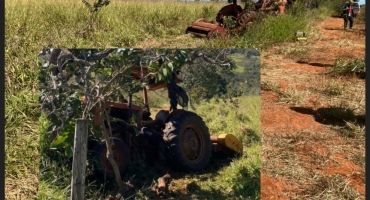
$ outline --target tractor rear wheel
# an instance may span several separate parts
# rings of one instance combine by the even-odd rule
[[[170,153],[173,158],[175,166],[185,170],[197,171],[203,169],[209,162],[211,156],[212,146],[209,130],[202,118],[196,114],[192,112],[184,111],[170,118],[166,124],[164,131],[164,139],[168,145],[170,149]]]
[[[93,150],[92,149],[93,157],[93,161],[95,164],[96,169],[97,167],[97,172],[102,175],[106,175],[107,177],[114,178],[115,176],[114,170],[107,157],[106,158],[107,149],[105,141],[101,143],[97,144]],[[126,144],[121,140],[117,138],[113,138],[114,144],[112,148],[113,157],[118,166],[121,175],[123,175],[126,171],[130,163],[130,155],[129,150]]]

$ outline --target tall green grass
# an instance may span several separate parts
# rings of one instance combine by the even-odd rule
[[[5,152],[6,199],[27,199],[36,198],[38,185],[42,188],[51,188],[43,182],[38,184],[39,164],[39,151],[43,151],[38,141],[39,113],[37,79],[38,52],[43,48],[50,47],[86,48],[99,47],[135,47],[141,44],[152,47],[180,47],[184,48],[190,46],[215,48],[230,47],[256,48],[290,40],[289,35],[300,29],[306,28],[303,20],[305,16],[280,16],[280,21],[276,21],[272,16],[248,29],[245,34],[220,40],[203,40],[185,35],[185,29],[192,22],[199,18],[214,19],[219,9],[226,4],[222,3],[206,3],[123,1],[114,0],[109,6],[102,9],[92,27],[88,28],[89,14],[82,1],[74,0],[57,0],[53,1],[41,0],[14,0],[5,2],[5,109]],[[53,197],[52,193],[59,197],[61,192],[45,192],[43,196]],[[212,131],[222,130],[213,125]],[[249,147],[247,152],[259,151]],[[274,38],[269,38],[264,35],[266,34]],[[228,131],[233,131],[230,127]],[[235,129],[235,133],[239,131]]]
[[[260,45],[263,47],[267,47],[278,43],[289,42],[293,41],[293,37],[295,32],[300,31],[304,31],[308,29],[307,25],[308,21],[304,16],[284,15],[279,15],[277,16],[270,16],[265,19],[257,26],[252,27],[248,31],[243,38],[247,43],[252,42],[250,38],[254,38],[255,46]]]
[[[72,48],[81,47],[113,47],[134,46],[150,37],[159,41],[167,39],[181,37],[177,40],[187,40],[190,44],[200,40],[193,37],[180,39],[185,33],[186,28],[194,21],[200,18],[206,18],[210,20],[214,20],[219,9],[226,4],[222,3],[176,2],[114,1],[109,5],[101,10],[91,28],[88,27],[89,15],[88,11],[80,1],[68,0],[57,0],[52,2],[44,0],[38,1],[24,0],[6,2],[6,28],[7,46],[19,47],[19,43],[40,47],[60,47],[67,46]],[[284,15],[277,18],[272,15],[258,25],[249,28],[245,34],[230,37],[223,40],[214,40],[200,43],[202,47],[232,47],[257,48],[261,45],[270,44],[287,40],[287,36],[298,29],[304,29],[306,21],[304,15],[296,16]],[[16,37],[12,37],[12,35],[22,36],[23,39]],[[31,41],[23,41],[24,37]]]
[[[217,12],[223,5],[219,3],[196,3],[136,1],[114,1],[108,6],[103,8],[98,15],[92,28],[94,31],[88,32],[88,28],[87,23],[89,19],[89,13],[81,1],[72,0],[40,1],[24,0],[6,1],[7,11],[5,15],[7,31],[6,35],[8,39],[7,44],[12,45],[19,41],[17,37],[12,37],[12,35],[22,36],[33,42],[28,44],[39,48],[46,47],[60,47],[67,46],[71,48],[82,47],[114,47],[132,46],[136,45],[147,37],[150,36],[157,38],[175,37],[184,34],[187,26],[193,21],[199,18],[205,18],[214,19]]]
[[[322,17],[331,16],[336,17],[340,17],[342,13],[342,6],[345,2],[346,1],[338,0],[332,0],[330,1],[321,1],[319,2],[319,6],[317,10],[315,10],[314,15],[319,18]]]
[[[238,48],[253,48],[262,51],[266,48],[273,45],[286,42],[292,42],[293,40],[294,33],[298,31],[306,31],[309,29],[309,25],[310,17],[309,12],[306,12],[304,8],[301,4],[298,3],[291,8],[292,9],[286,11],[286,14],[280,15],[273,14],[267,15],[262,13],[258,13],[257,18],[253,23],[253,25],[248,27],[240,33],[229,35],[226,39],[222,40],[213,40],[206,44],[205,47],[217,48],[219,46],[230,46]]]
[[[238,102],[233,103],[220,101],[211,100],[210,103],[205,103],[196,107],[195,111],[201,116],[202,116],[209,128],[212,135],[218,135],[223,133],[234,134],[243,144],[244,149],[242,158],[234,160],[230,165],[225,167],[219,171],[216,180],[217,184],[213,184],[209,183],[209,187],[216,187],[215,189],[229,193],[240,199],[248,199],[245,197],[253,197],[259,200],[260,194],[260,157],[261,153],[260,128],[260,96],[250,96],[248,97],[242,97],[238,98]]]

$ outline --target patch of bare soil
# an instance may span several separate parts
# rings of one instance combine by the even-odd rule
[[[359,163],[349,159],[348,151],[355,152],[359,155],[364,153],[364,147],[359,149],[357,145],[364,141],[357,138],[350,138],[343,135],[338,128],[345,128],[343,120],[333,117],[346,112],[350,109],[364,113],[365,107],[365,81],[357,78],[344,78],[340,79],[328,76],[325,72],[333,66],[336,58],[351,59],[365,57],[365,24],[354,24],[355,31],[343,31],[343,18],[329,18],[315,23],[315,30],[308,37],[308,42],[292,43],[271,48],[261,54],[261,83],[267,83],[271,86],[267,89],[262,88],[261,97],[262,104],[261,109],[262,145],[261,199],[289,199],[294,198],[303,199],[318,198],[325,194],[325,190],[318,191],[318,194],[304,193],[316,184],[317,177],[322,177],[340,175],[343,179],[348,181],[348,186],[361,199],[365,199],[365,169]],[[358,122],[354,120],[354,125]]]
[[[289,199],[289,196],[285,194],[284,193],[284,192],[292,189],[292,187],[288,185],[286,185],[287,183],[287,181],[281,178],[275,179],[277,178],[268,177],[263,174],[261,174],[261,184],[264,190],[264,194],[263,192],[261,196],[262,199],[281,200],[285,200]]]

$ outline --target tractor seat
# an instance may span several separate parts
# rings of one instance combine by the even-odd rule
[[[169,111],[164,110],[160,110],[156,115],[155,117],[155,121],[161,121],[162,123],[165,122],[166,119],[169,114]]]
[[[158,128],[158,126],[162,126],[166,119],[169,114],[169,111],[164,110],[160,110],[156,115],[154,120],[151,119],[151,118],[147,120],[146,119],[144,123],[145,125],[143,126],[154,128]]]

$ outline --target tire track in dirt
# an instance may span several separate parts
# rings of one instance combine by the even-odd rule
[[[364,80],[338,80],[328,77],[324,74],[330,66],[333,66],[336,58],[351,59],[365,57],[365,24],[355,24],[353,32],[343,30],[343,18],[328,18],[314,24],[316,30],[309,34],[307,43],[291,43],[271,48],[261,54],[261,81],[262,85],[261,100],[262,105],[261,112],[262,144],[261,199],[289,199],[293,197],[307,198],[310,194],[310,187],[315,186],[315,177],[319,176],[340,174],[347,181],[349,186],[364,198],[365,190],[364,168],[349,160],[345,150],[355,146],[351,140],[344,139],[333,128],[333,124],[320,120],[321,110],[329,109],[329,105],[333,105],[333,102],[341,102],[341,98],[331,97],[322,92],[327,85],[335,81],[345,86],[346,91],[352,91],[358,89],[362,93],[357,101],[364,104],[365,94],[365,87]],[[358,105],[364,110],[364,105]]]

